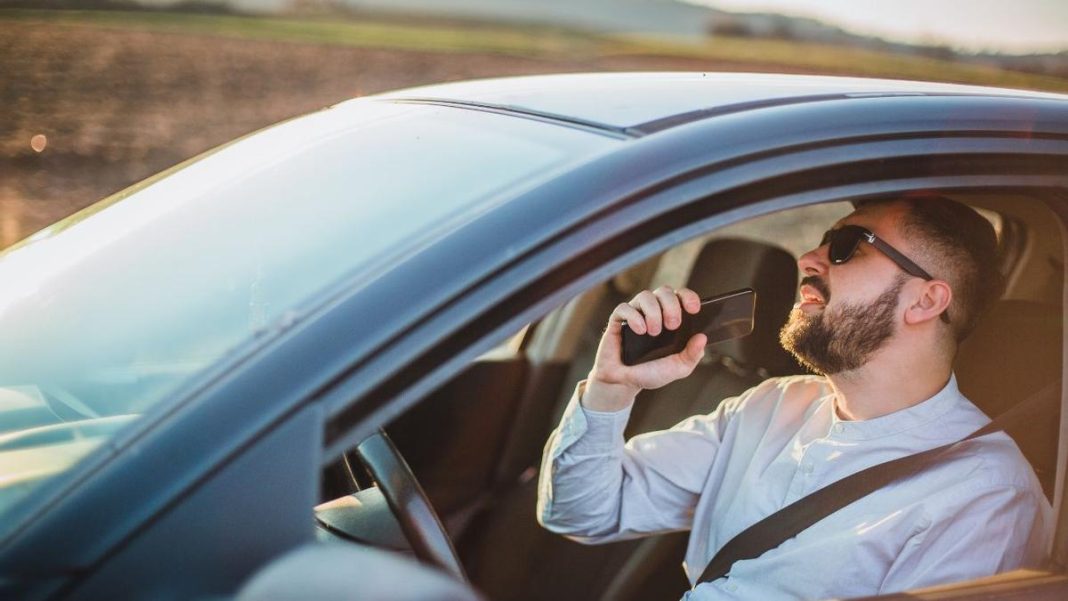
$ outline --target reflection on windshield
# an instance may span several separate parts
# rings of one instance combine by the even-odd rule
[[[316,304],[316,292],[412,249],[514,193],[523,182],[613,142],[589,133],[508,117],[448,108],[393,104],[369,99],[350,103],[285,124],[233,144],[101,209],[92,209],[0,256],[0,407],[0,512],[46,476],[61,473],[142,413],[159,404],[177,386],[282,319]]]

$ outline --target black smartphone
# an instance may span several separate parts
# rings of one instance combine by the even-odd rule
[[[682,351],[692,336],[698,333],[705,333],[709,344],[747,336],[753,331],[756,294],[752,289],[746,288],[702,299],[700,311],[696,314],[683,313],[682,325],[675,330],[664,329],[658,336],[638,335],[625,324],[622,331],[622,359],[624,364],[630,366],[664,357]]]

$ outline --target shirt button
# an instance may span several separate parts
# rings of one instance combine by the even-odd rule
[[[725,588],[729,591],[732,592],[736,592],[738,588],[736,584],[732,583],[728,583]]]
[[[811,474],[813,471],[813,465],[810,463],[805,463],[807,464],[803,464],[802,468],[803,472],[807,474]]]
[[[843,424],[839,423],[834,425],[834,431],[838,433],[839,433],[843,432],[845,428]]]

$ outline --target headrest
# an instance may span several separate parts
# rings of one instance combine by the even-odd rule
[[[709,353],[727,357],[749,369],[764,369],[771,375],[797,373],[801,371],[792,357],[781,348],[778,341],[778,334],[794,304],[798,282],[797,262],[790,253],[778,247],[750,240],[733,238],[720,238],[708,242],[700,252],[693,266],[687,285],[703,297],[748,287],[754,289],[757,295],[755,327],[753,333],[746,337],[709,346]]]

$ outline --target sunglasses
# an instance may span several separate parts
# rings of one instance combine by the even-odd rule
[[[841,227],[829,230],[824,234],[819,246],[829,245],[829,258],[832,264],[844,264],[851,259],[862,242],[866,242],[872,245],[889,258],[897,265],[908,274],[929,281],[935,278],[903,254],[876,236],[869,229],[856,225],[846,225]],[[943,312],[940,317],[945,323],[949,323],[948,312]]]

